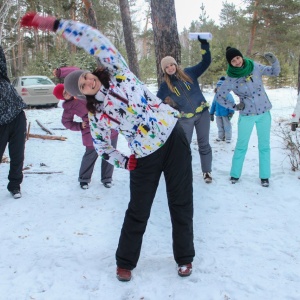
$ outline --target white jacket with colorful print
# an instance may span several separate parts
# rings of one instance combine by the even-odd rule
[[[89,113],[90,127],[95,149],[100,156],[116,167],[120,168],[124,168],[128,157],[112,147],[110,141],[111,129],[114,129],[125,136],[132,154],[139,158],[144,157],[154,152],[162,146],[167,140],[176,124],[178,111],[165,104],[153,94],[148,89],[129,69],[127,64],[122,56],[110,41],[100,32],[96,29],[86,24],[70,20],[60,20],[59,26],[57,32],[70,42],[83,49],[88,53],[99,58],[103,66],[107,67],[111,75],[111,81],[109,91],[102,86],[95,97],[99,102],[99,107],[101,111],[94,114]]]

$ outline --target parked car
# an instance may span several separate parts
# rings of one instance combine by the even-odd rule
[[[25,103],[29,106],[56,106],[59,100],[52,93],[55,86],[55,83],[46,76],[21,76],[14,79],[12,83],[18,93],[23,99]]]
[[[300,94],[299,92],[296,105],[294,111],[292,115],[291,124],[291,129],[292,131],[296,131],[296,129],[299,125],[300,121]]]

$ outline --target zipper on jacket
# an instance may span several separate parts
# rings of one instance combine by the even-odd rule
[[[109,94],[113,96],[122,102],[128,105],[129,101],[127,99],[123,97],[111,90],[109,90]]]
[[[108,93],[119,100],[120,101],[126,104],[127,106],[129,102],[129,101],[123,97],[111,90],[110,89]],[[103,115],[104,115],[112,121],[118,124],[119,125],[122,123],[117,120],[118,119],[113,118],[105,112],[103,110]]]
[[[104,114],[105,116],[112,121],[118,124],[119,126],[121,123],[119,121],[114,118],[113,118],[107,114],[105,112]]]
[[[193,110],[194,112],[196,109],[191,102],[188,96],[185,91],[183,85],[182,87],[182,83],[181,80],[178,80],[178,85],[180,89],[181,89],[183,93],[186,98],[186,99],[189,103]]]

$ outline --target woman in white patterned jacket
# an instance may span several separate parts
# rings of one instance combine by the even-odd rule
[[[21,19],[21,26],[53,31],[62,35],[65,39],[82,48],[91,55],[98,57],[104,67],[99,69],[92,73],[81,70],[68,74],[74,83],[65,89],[74,96],[84,95],[87,97],[91,130],[95,148],[101,157],[118,168],[124,168],[130,170],[130,201],[126,212],[116,253],[117,273],[117,278],[122,281],[129,281],[131,277],[131,270],[136,267],[139,257],[143,238],[152,205],[162,172],[164,173],[170,213],[173,229],[173,250],[174,258],[178,266],[178,275],[187,276],[191,274],[193,258],[195,254],[193,240],[193,201],[191,155],[190,147],[183,131],[176,119],[177,111],[165,104],[148,90],[146,86],[130,71],[123,57],[107,38],[99,31],[85,24],[71,20],[58,20],[54,17],[48,16],[43,17],[35,13],[28,13]],[[110,130],[115,129],[127,139],[131,154],[129,158],[110,145]]]

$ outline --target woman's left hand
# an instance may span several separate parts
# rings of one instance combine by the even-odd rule
[[[29,27],[42,30],[43,31],[56,31],[55,26],[54,26],[57,19],[55,17],[49,16],[42,16],[35,12],[27,12],[21,19],[20,23],[21,27]]]
[[[276,62],[277,60],[276,56],[272,53],[270,52],[268,52],[264,54],[264,56],[268,61],[271,65],[272,64]]]

